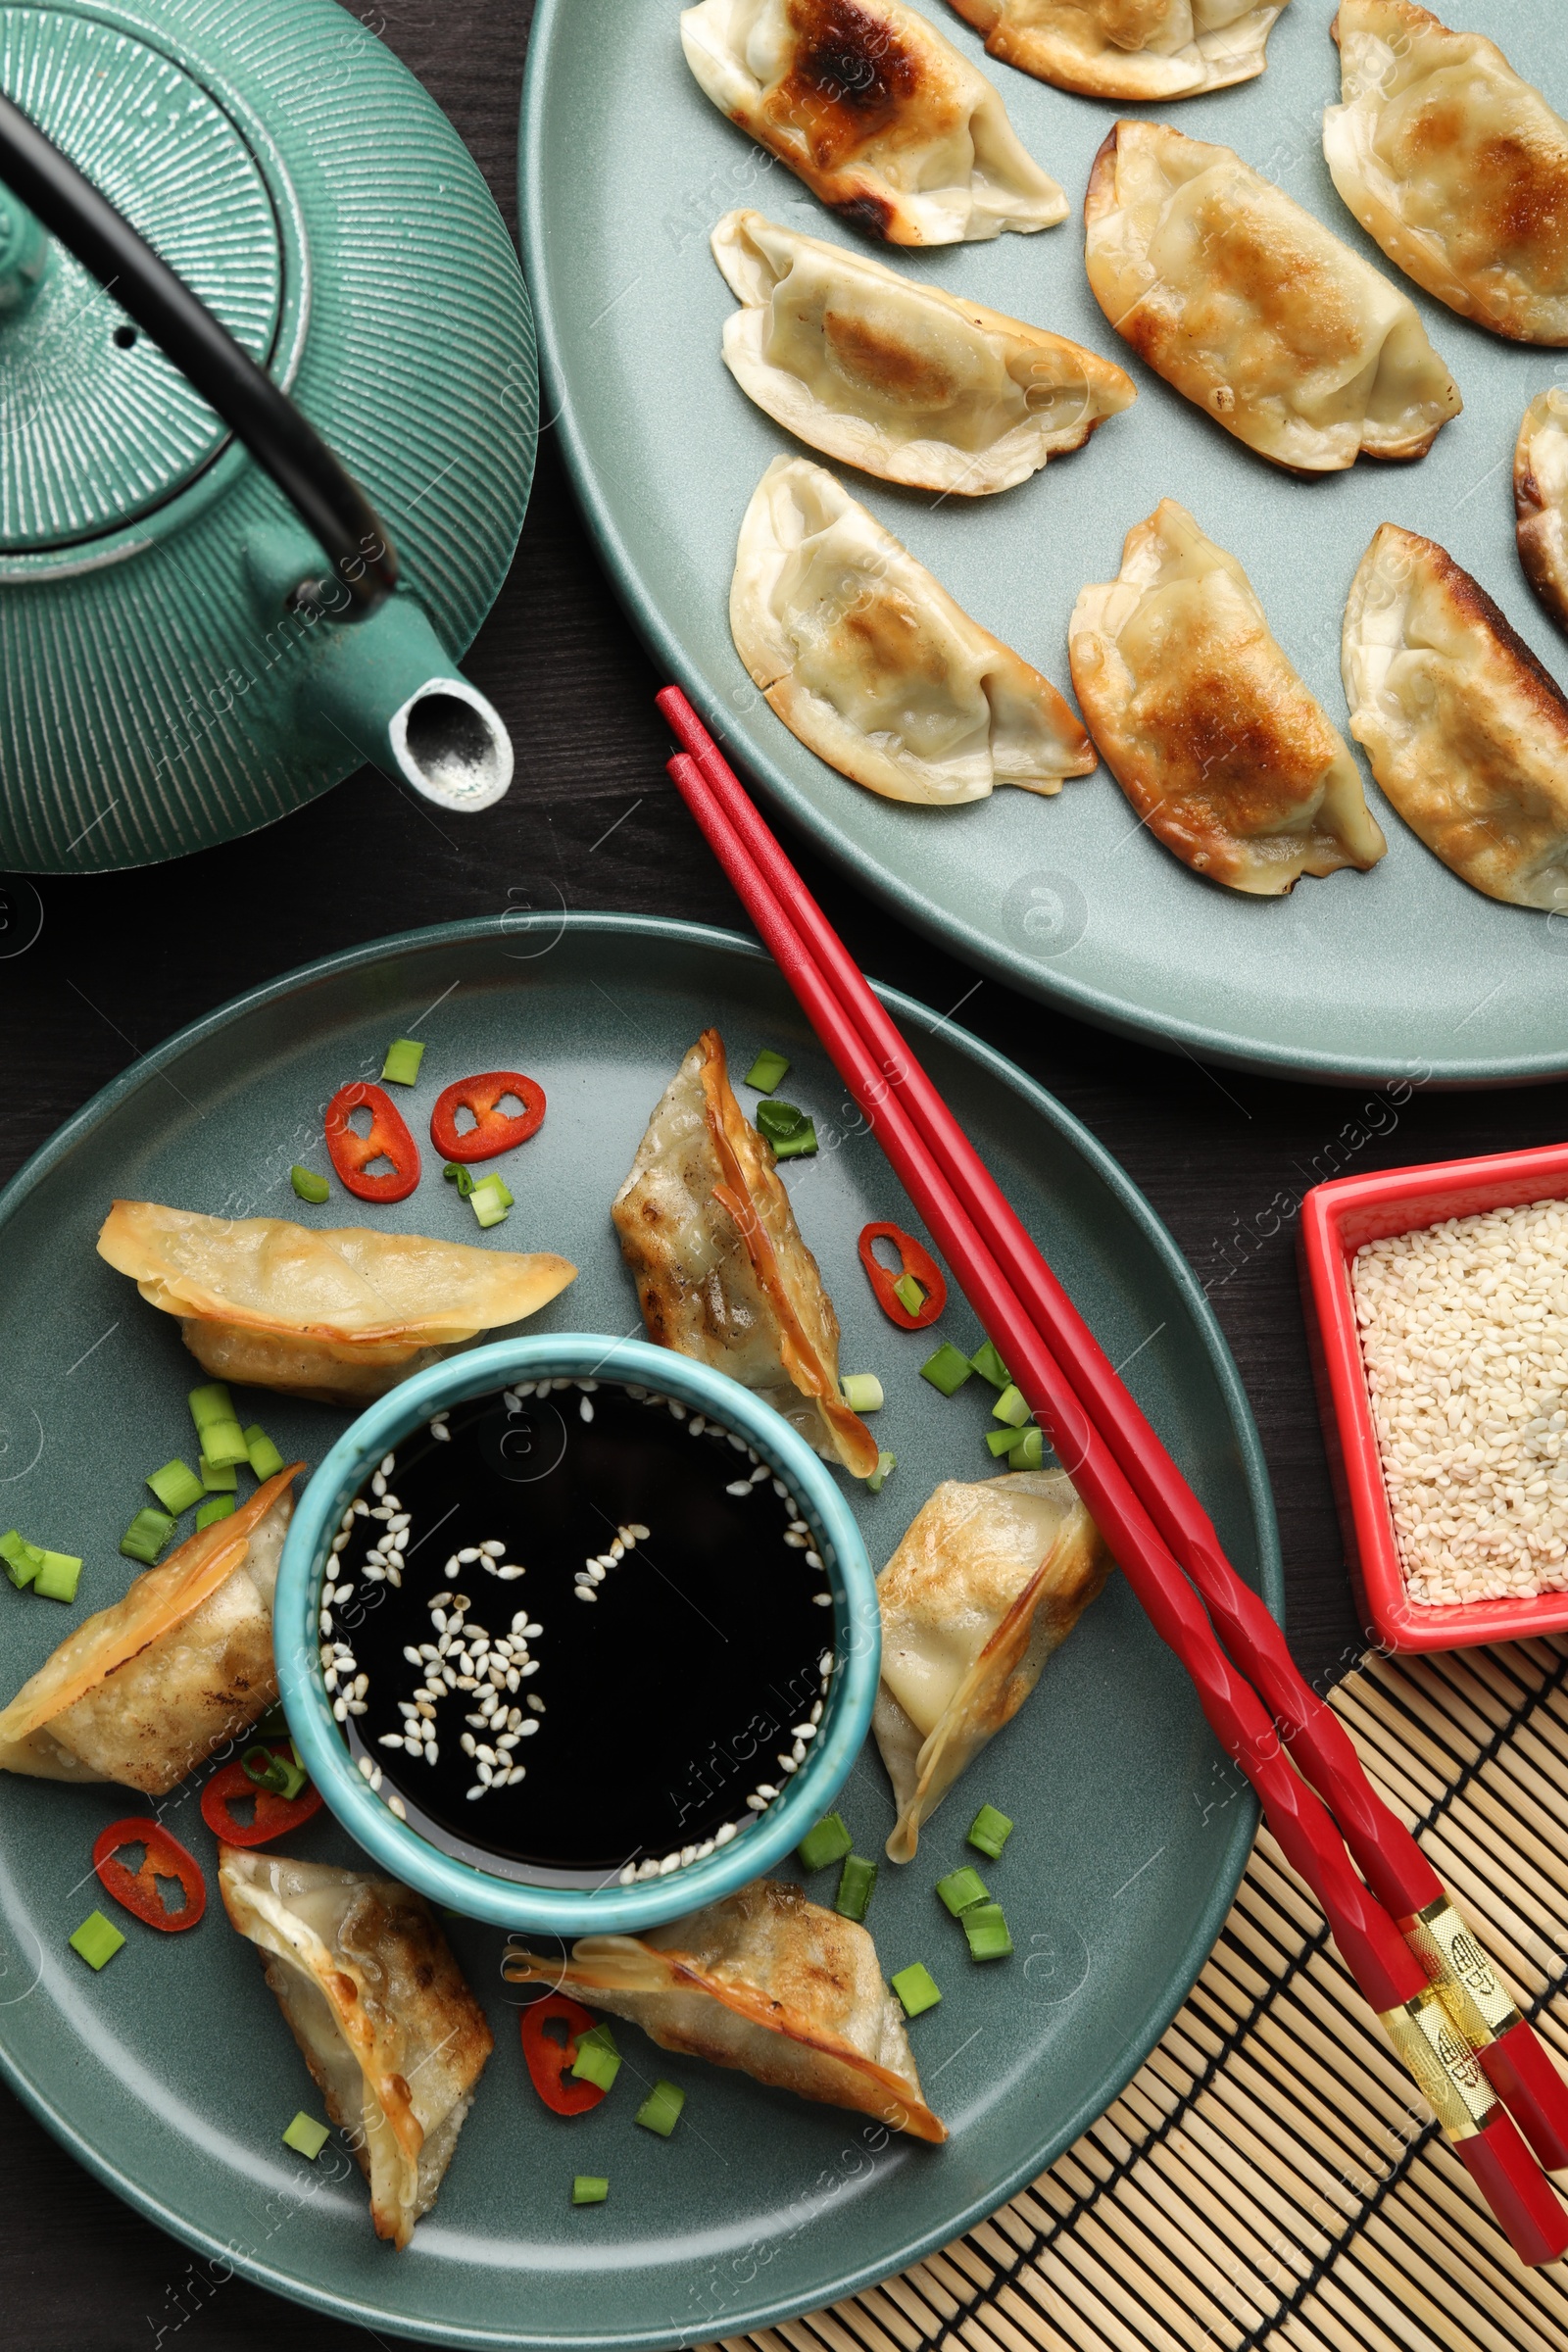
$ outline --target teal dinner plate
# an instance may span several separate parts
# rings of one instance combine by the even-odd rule
[[[0,1777],[0,2054],[8,2080],[84,2164],[209,2260],[376,2332],[466,2346],[672,2346],[740,2332],[838,2298],[950,2239],[1065,2148],[1122,2087],[1183,1999],[1223,1923],[1255,1820],[1179,1668],[1114,1577],[1019,1713],[932,1820],[913,1866],[883,1865],[867,1921],[888,1973],[923,1961],[944,1997],[908,2030],[926,2092],[953,2134],[936,2149],[679,2056],[617,2025],[623,2074],[598,2109],[570,2122],[547,2113],[526,2079],[501,1932],[452,1920],[449,1934],[498,2040],[436,2205],[402,2255],[374,2240],[363,2182],[336,2133],[314,2166],[280,2141],[296,2111],[322,2107],[250,1947],[224,1920],[195,1776],[161,1810],[209,1874],[210,1905],[195,1931],[166,1936],[118,1912],[90,1875],[92,1842],[109,1821],[150,1809],[133,1791]],[[634,1334],[640,1318],[608,1213],[659,1094],[704,1026],[720,1027],[737,1073],[766,1045],[791,1057],[786,1098],[814,1114],[821,1150],[783,1172],[843,1321],[845,1369],[878,1371],[888,1396],[875,1427],[900,1465],[877,1496],[843,1481],[879,1567],[938,1478],[987,1476],[990,1392],[977,1377],[949,1401],[917,1377],[933,1337],[899,1333],[877,1309],[856,1255],[863,1222],[912,1214],[770,961],[740,939],[691,926],[623,916],[504,917],[430,930],[340,955],[236,1001],[133,1066],[74,1118],[0,1197],[0,1524],[86,1561],[71,1609],[0,1584],[0,1696],[8,1697],[67,1631],[122,1592],[135,1570],[116,1549],[151,1471],[193,1445],[185,1394],[199,1378],[176,1328],[94,1254],[95,1231],[116,1195],[213,1212],[479,1238],[428,1150],[418,1192],[392,1210],[295,1200],[290,1165],[324,1167],[320,1111],[340,1083],[369,1074],[400,1034],[427,1044],[418,1086],[397,1097],[422,1148],[436,1094],[468,1071],[520,1066],[543,1083],[550,1108],[541,1132],[505,1165],[517,1204],[492,1244],[562,1250],[581,1274],[528,1328]],[[888,998],[942,1089],[1198,1488],[1236,1562],[1279,1607],[1281,1575],[1263,1462],[1238,1377],[1198,1285],[1147,1204],[1088,1133],[1003,1058],[903,998]],[[979,1861],[1017,1945],[1010,1960],[976,1966],[932,1887],[961,1860]],[[325,1406],[240,1392],[286,1456],[319,1463],[350,1416]],[[858,1852],[879,1857],[895,1817],[878,1757],[865,1752],[840,1799]],[[116,1917],[126,1946],[94,1976],[66,1941],[94,1907]],[[688,2093],[673,2138],[635,2128],[635,2108],[658,2077]],[[983,1800],[1018,1825],[997,1865],[967,1851],[963,1833]],[[323,1812],[283,1850],[352,1862],[358,1850]],[[956,1294],[938,1330],[972,1350],[980,1334]],[[649,1664],[664,1701],[679,1704],[678,1648]],[[574,2210],[573,2175],[608,2176],[608,2203]],[[831,1902],[835,1875],[806,1882]]]
[[[715,220],[737,206],[847,246],[856,236],[708,101],[683,64],[676,0],[540,0],[533,19],[520,164],[524,247],[552,416],[602,556],[662,670],[680,682],[764,794],[907,920],[1010,984],[1092,1021],[1202,1056],[1317,1080],[1404,1076],[1446,1085],[1546,1078],[1568,1071],[1568,921],[1483,899],[1434,858],[1366,780],[1390,852],[1372,872],[1302,881],[1285,902],[1248,899],[1192,874],[1142,826],[1104,766],[1047,801],[1015,789],[950,809],[895,805],[846,780],[800,745],[754,688],[729,638],[727,605],[738,528],[763,469],[780,453],[815,457],[749,402],[720,362],[720,331],[735,306],[707,247]],[[922,251],[877,250],[896,269],[1079,340],[1119,363],[1138,383],[1138,404],[1023,486],[977,500],[902,489],[818,457],[978,619],[1068,692],[1066,624],[1081,587],[1116,577],[1125,532],[1170,494],[1245,564],[1284,649],[1341,730],[1348,730],[1338,648],[1347,590],[1378,524],[1391,519],[1439,540],[1495,600],[1550,671],[1564,673],[1565,645],[1525,585],[1513,538],[1512,450],[1530,397],[1568,376],[1568,354],[1502,343],[1406,284],[1466,403],[1424,461],[1300,481],[1253,456],[1137,360],[1098,308],[1085,277],[1080,205],[1098,146],[1122,108],[1062,93],[996,61],[945,0],[917,0],[921,12],[997,84],[1023,142],[1068,192],[1071,217],[1040,234]],[[1164,110],[1158,119],[1236,150],[1391,277],[1396,274],[1339,201],[1320,152],[1321,113],[1340,93],[1332,0],[1292,0],[1275,26],[1262,78]],[[1467,0],[1456,21],[1488,34],[1568,113],[1568,77],[1557,12],[1509,0]]]

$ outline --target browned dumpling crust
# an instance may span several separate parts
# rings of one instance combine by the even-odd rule
[[[1093,291],[1110,322],[1155,370],[1233,435],[1275,464],[1308,474],[1345,469],[1360,456],[1405,460],[1421,457],[1462,404],[1447,368],[1431,346],[1411,299],[1229,148],[1200,141],[1157,122],[1122,121],[1110,131],[1096,160],[1086,201],[1086,267]]]
[[[1568,392],[1554,387],[1536,396],[1526,412],[1516,448],[1514,477],[1517,542],[1524,570],[1539,600],[1561,627],[1568,631]]]
[[[1033,232],[1066,219],[1067,197],[1019,143],[997,89],[905,0],[702,0],[679,19],[685,58],[704,93],[847,221],[895,245],[937,245],[994,238],[1004,230]]]
[[[1498,901],[1548,911],[1568,911],[1568,701],[1491,598],[1437,543],[1394,524],[1382,525],[1354,577],[1345,616],[1342,664],[1352,734],[1364,745],[1381,790],[1428,848],[1472,887]]]
[[[494,2043],[493,2034],[425,1899],[396,1882],[340,1867],[296,1861],[275,1852],[220,1845],[219,1884],[230,1923],[261,1952],[265,1975],[333,2121],[344,2132],[369,2185],[371,2217],[377,2235],[405,2250],[419,2217],[433,2204]]]
[[[1549,346],[1568,344],[1568,125],[1537,89],[1516,74],[1499,48],[1479,33],[1450,29],[1415,0],[1342,0],[1332,28],[1341,50],[1343,103],[1324,115],[1324,150],[1336,188],[1356,219],[1397,268],[1449,308],[1505,337]]]
[[[719,1369],[765,1398],[821,1453],[862,1478],[875,1472],[880,1452],[871,1432],[843,1401],[839,1381],[839,1323],[815,1260],[801,1235],[769,1143],[743,1116],[730,1087],[722,1039],[710,1029],[689,1052],[651,1118],[632,1167],[611,1208],[651,1341]]]
[[[924,2100],[899,2003],[885,1983],[873,1939],[864,1927],[811,1902],[795,1885],[760,1879],[707,1909],[637,1937],[608,1935],[580,1939],[567,1960],[511,1949],[502,1972],[513,1983],[546,1984],[636,2024],[662,2048],[699,2057],[812,2101],[859,2111],[918,2139],[941,2143],[948,2132]]]
[[[1112,101],[1161,101],[1199,95],[1254,77],[1265,70],[1267,38],[1287,0],[1254,6],[1250,0],[951,0],[957,13],[985,36],[988,53],[1057,87]]]
[[[1196,872],[1247,895],[1283,896],[1303,874],[1322,877],[1348,866],[1366,871],[1386,854],[1386,839],[1368,810],[1354,755],[1274,640],[1261,605],[1237,558],[1205,537],[1187,509],[1169,499],[1127,535],[1118,580],[1082,590],[1068,628],[1073,684],[1096,740],[1133,808],[1161,842]]]

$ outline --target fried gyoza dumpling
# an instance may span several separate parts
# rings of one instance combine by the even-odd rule
[[[291,1484],[304,1465],[296,1464],[267,1481],[241,1509],[190,1537],[166,1562],[138,1576],[117,1603],[88,1617],[63,1642],[0,1714],[0,1768],[25,1776],[62,1781],[122,1783],[156,1797],[166,1793],[223,1743],[240,1737],[276,1701],[278,1690],[272,1640],[272,1597],[281,1551],[292,1509]]]
[[[755,683],[793,733],[839,772],[892,800],[950,806],[986,798],[999,782],[1054,795],[1065,776],[1089,773],[1097,763],[1088,735],[1054,686],[970,617],[925,568],[828,472],[807,461],[779,458],[766,470],[742,524],[730,601],[732,638]]]
[[[733,2069],[810,2100],[858,2111],[924,2141],[945,2141],[946,2128],[924,2103],[899,2002],[885,1984],[873,1940],[866,1928],[814,1904],[794,1885],[760,1879],[693,1916],[652,1930],[642,1936],[599,1935],[576,1941],[569,1961],[512,1949],[502,1963],[509,1982],[541,1984],[635,2023],[661,2047]]]
[[[1486,592],[1437,543],[1392,524],[1381,526],[1354,578],[1345,616],[1341,662],[1353,735],[1366,748],[1376,781],[1402,817],[1435,855],[1476,889],[1497,900],[1546,910],[1568,910],[1568,701]]]
[[[680,17],[687,65],[710,99],[845,219],[894,244],[926,246],[995,238],[1004,229],[1031,232],[1063,220],[1069,208],[1062,190],[1024,150],[992,84],[904,0],[703,0]]]
[[[1413,0],[1342,0],[1333,28],[1341,49],[1343,103],[1324,114],[1324,148],[1332,178],[1347,206],[1391,261],[1446,306],[1508,338],[1545,345],[1568,344],[1568,125],[1483,34],[1450,30]]]
[[[884,1645],[873,1728],[900,1814],[885,1850],[896,1863],[914,1858],[920,1829],[969,1763],[1016,1713],[1033,1690],[1047,1662],[1102,1589],[1112,1564],[1099,1532],[1062,1471],[1013,1474],[978,1484],[943,1481],[919,1512],[878,1581]]]
[[[220,1849],[219,1886],[231,1923],[263,1955],[265,1976],[320,2091],[330,2120],[345,2132],[369,2184],[371,2216],[377,2235],[405,2249],[420,2217],[433,2204],[494,2042],[492,2033],[424,1899],[397,1883],[349,1870],[223,1844]]]
[[[939,491],[977,495],[1005,490],[1044,466],[1050,458],[1080,448],[1102,419],[1130,406],[1137,392],[1123,370],[1078,344],[902,275],[877,260],[771,223],[756,211],[735,211],[720,220],[710,241],[717,264],[744,307],[725,323],[722,357],[744,392],[778,422],[818,451],[887,479]]]
[[[689,1052],[651,1118],[631,1169],[611,1209],[651,1341],[725,1372],[766,1399],[820,1453],[864,1478],[876,1470],[877,1442],[839,1394],[839,1323],[815,1260],[801,1236],[769,1144],[743,1116],[729,1084],[722,1039],[710,1029]]]
[[[1205,877],[1250,895],[1284,895],[1303,873],[1322,877],[1348,865],[1365,870],[1385,855],[1386,841],[1368,810],[1355,758],[1275,641],[1255,592],[1236,558],[1206,538],[1187,510],[1169,498],[1127,535],[1118,581],[1082,590],[1068,628],[1073,685],[1100,748],[1134,808],[1167,848]]]
[[[1093,292],[1113,326],[1166,380],[1247,445],[1277,464],[1309,473],[1345,469],[1361,454],[1386,459],[1419,458],[1463,404],[1410,299],[1228,147],[1200,142],[1157,122],[1123,121],[1115,126],[1097,155],[1086,203],[1086,265]]]
[[[137,1282],[143,1299],[181,1319],[181,1338],[194,1356],[213,1377],[345,1404],[369,1400],[486,1330],[511,1324],[538,1311],[573,1280],[577,1269],[554,1254],[512,1252],[361,1228],[315,1230],[275,1218],[226,1219],[148,1203],[117,1200],[98,1237],[99,1255]]]
[[[1563,628],[1568,630],[1568,392],[1554,387],[1535,397],[1526,412],[1516,448],[1514,481],[1517,543],[1523,567],[1540,601]]]
[[[1264,72],[1267,37],[1287,0],[1254,6],[1253,0],[951,0],[957,12],[985,36],[988,53],[1056,86],[1092,96],[1120,101],[1164,100],[1201,94],[1246,80]]]

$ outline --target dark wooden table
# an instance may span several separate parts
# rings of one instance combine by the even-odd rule
[[[368,772],[273,829],[170,868],[42,885],[44,928],[28,954],[0,967],[0,1054],[10,1110],[0,1135],[0,1179],[136,1055],[230,996],[314,957],[387,933],[509,906],[512,887],[554,883],[569,907],[637,909],[744,928],[738,906],[662,770],[666,734],[651,704],[658,679],[600,572],[547,431],[521,551],[466,668],[512,725],[519,769],[509,800],[483,817],[440,823]],[[1125,1044],[1021,999],[915,938],[795,840],[792,852],[863,967],[944,1010],[963,998],[962,1022],[1027,1069],[1084,1120],[1151,1198],[1206,1286],[1250,1396],[1272,1474],[1286,1562],[1290,1639],[1304,1671],[1326,1688],[1359,1647],[1313,1404],[1294,1263],[1294,1208],[1323,1175],[1561,1139],[1568,1113],[1564,1088],[1390,1098],[1267,1082]],[[24,2352],[254,2351],[284,2341],[301,2352],[381,2341],[294,2308],[237,2278],[215,2291],[184,2251],[93,2182],[2,2089],[0,2291],[5,2338]],[[388,0],[368,17],[453,118],[513,222],[517,110],[530,0]]]

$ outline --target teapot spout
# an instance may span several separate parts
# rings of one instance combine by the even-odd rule
[[[404,590],[392,595],[370,616],[355,621],[340,617],[330,600],[333,583],[313,580],[311,604],[296,607],[301,619],[310,621],[310,670],[296,706],[302,714],[312,706],[368,761],[432,802],[457,812],[476,813],[498,803],[512,784],[514,762],[511,735],[493,704],[458,672],[417,601]],[[252,576],[268,605],[297,589],[314,568],[297,541],[281,546],[270,533],[248,550]]]

